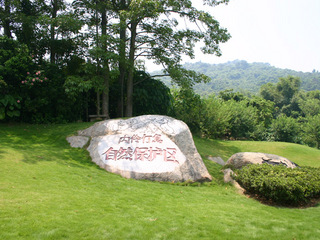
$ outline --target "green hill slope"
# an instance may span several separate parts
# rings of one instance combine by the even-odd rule
[[[261,86],[269,82],[276,83],[280,77],[285,77],[289,75],[300,77],[302,81],[302,85],[301,88],[308,91],[320,89],[320,73],[314,70],[312,73],[304,72],[298,72],[293,70],[276,68],[267,63],[248,63],[242,59],[220,64],[211,64],[199,62],[195,63],[187,63],[183,66],[188,69],[203,73],[211,78],[211,82],[204,84],[195,84],[195,91],[201,95],[216,93],[228,89],[233,89],[236,91],[241,91],[254,93],[258,93]],[[164,78],[163,80],[166,84],[170,84],[170,78]]]
[[[206,164],[214,179],[213,184],[196,186],[183,186],[146,181],[139,181],[126,179],[101,169],[92,163],[86,150],[71,148],[64,138],[77,130],[88,127],[90,123],[60,125],[16,125],[0,124],[0,239],[144,239],[295,239],[319,239],[320,205],[307,209],[291,209],[266,206],[254,200],[238,194],[232,186],[221,182],[222,175],[220,166],[205,159]],[[210,155],[221,156],[225,160],[235,152],[252,150],[275,153],[280,153],[302,165],[320,166],[320,151],[295,144],[204,140],[196,138],[196,144],[202,156]]]

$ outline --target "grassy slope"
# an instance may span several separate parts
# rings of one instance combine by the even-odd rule
[[[265,142],[243,141],[222,141],[216,140],[195,138],[195,142],[200,153],[204,157],[209,155],[214,156],[220,156],[223,160],[227,161],[229,157],[235,153],[240,152],[263,152],[267,153],[274,154],[285,157],[301,166],[305,165],[307,166],[320,167],[320,151],[316,149],[301,145],[282,142]]]
[[[64,138],[78,129],[88,127],[87,123],[81,124],[55,125],[8,125],[0,124],[0,239],[319,239],[320,206],[307,209],[290,209],[265,206],[256,201],[237,194],[234,188],[219,181],[222,177],[219,166],[205,159],[206,165],[217,181],[212,186],[188,187],[145,181],[137,181],[123,178],[100,169],[90,161],[88,154],[85,150],[70,148]],[[235,152],[244,151],[258,151],[274,153],[287,157],[302,165],[320,166],[320,151],[297,145],[282,143],[232,142],[197,139],[196,144],[202,156],[220,156],[225,160]]]

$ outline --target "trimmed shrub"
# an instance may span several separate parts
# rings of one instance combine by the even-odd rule
[[[234,176],[235,180],[250,193],[256,194],[260,197],[270,200],[277,204],[296,206],[300,204],[306,204],[313,198],[320,197],[320,168],[306,167],[302,167],[291,169],[281,165],[274,166],[266,164],[250,164],[237,171],[237,176]]]

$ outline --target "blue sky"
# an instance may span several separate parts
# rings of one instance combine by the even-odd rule
[[[228,42],[221,45],[222,52],[222,56],[218,57],[209,55],[204,55],[197,51],[196,58],[192,60],[184,57],[184,62],[195,62],[200,61],[210,63],[222,63],[236,59],[243,60],[250,62],[267,62],[276,67],[283,68],[287,68],[299,71],[310,72],[314,69],[320,71],[320,0],[230,0],[229,5],[222,5],[212,8],[205,7],[220,23],[224,27],[228,29],[232,37]],[[202,0],[193,0],[194,6],[201,7]],[[151,71],[158,68],[147,63],[147,68]]]

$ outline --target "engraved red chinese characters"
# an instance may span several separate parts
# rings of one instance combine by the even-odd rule
[[[176,148],[169,148],[161,149],[163,148],[143,147],[137,147],[133,150],[131,147],[125,148],[121,147],[120,149],[115,149],[111,147],[101,155],[106,155],[104,160],[112,160],[116,161],[118,160],[122,160],[147,161],[151,161],[155,160],[159,155],[163,161],[167,162],[169,161],[179,163],[179,162],[175,157],[177,150]]]

